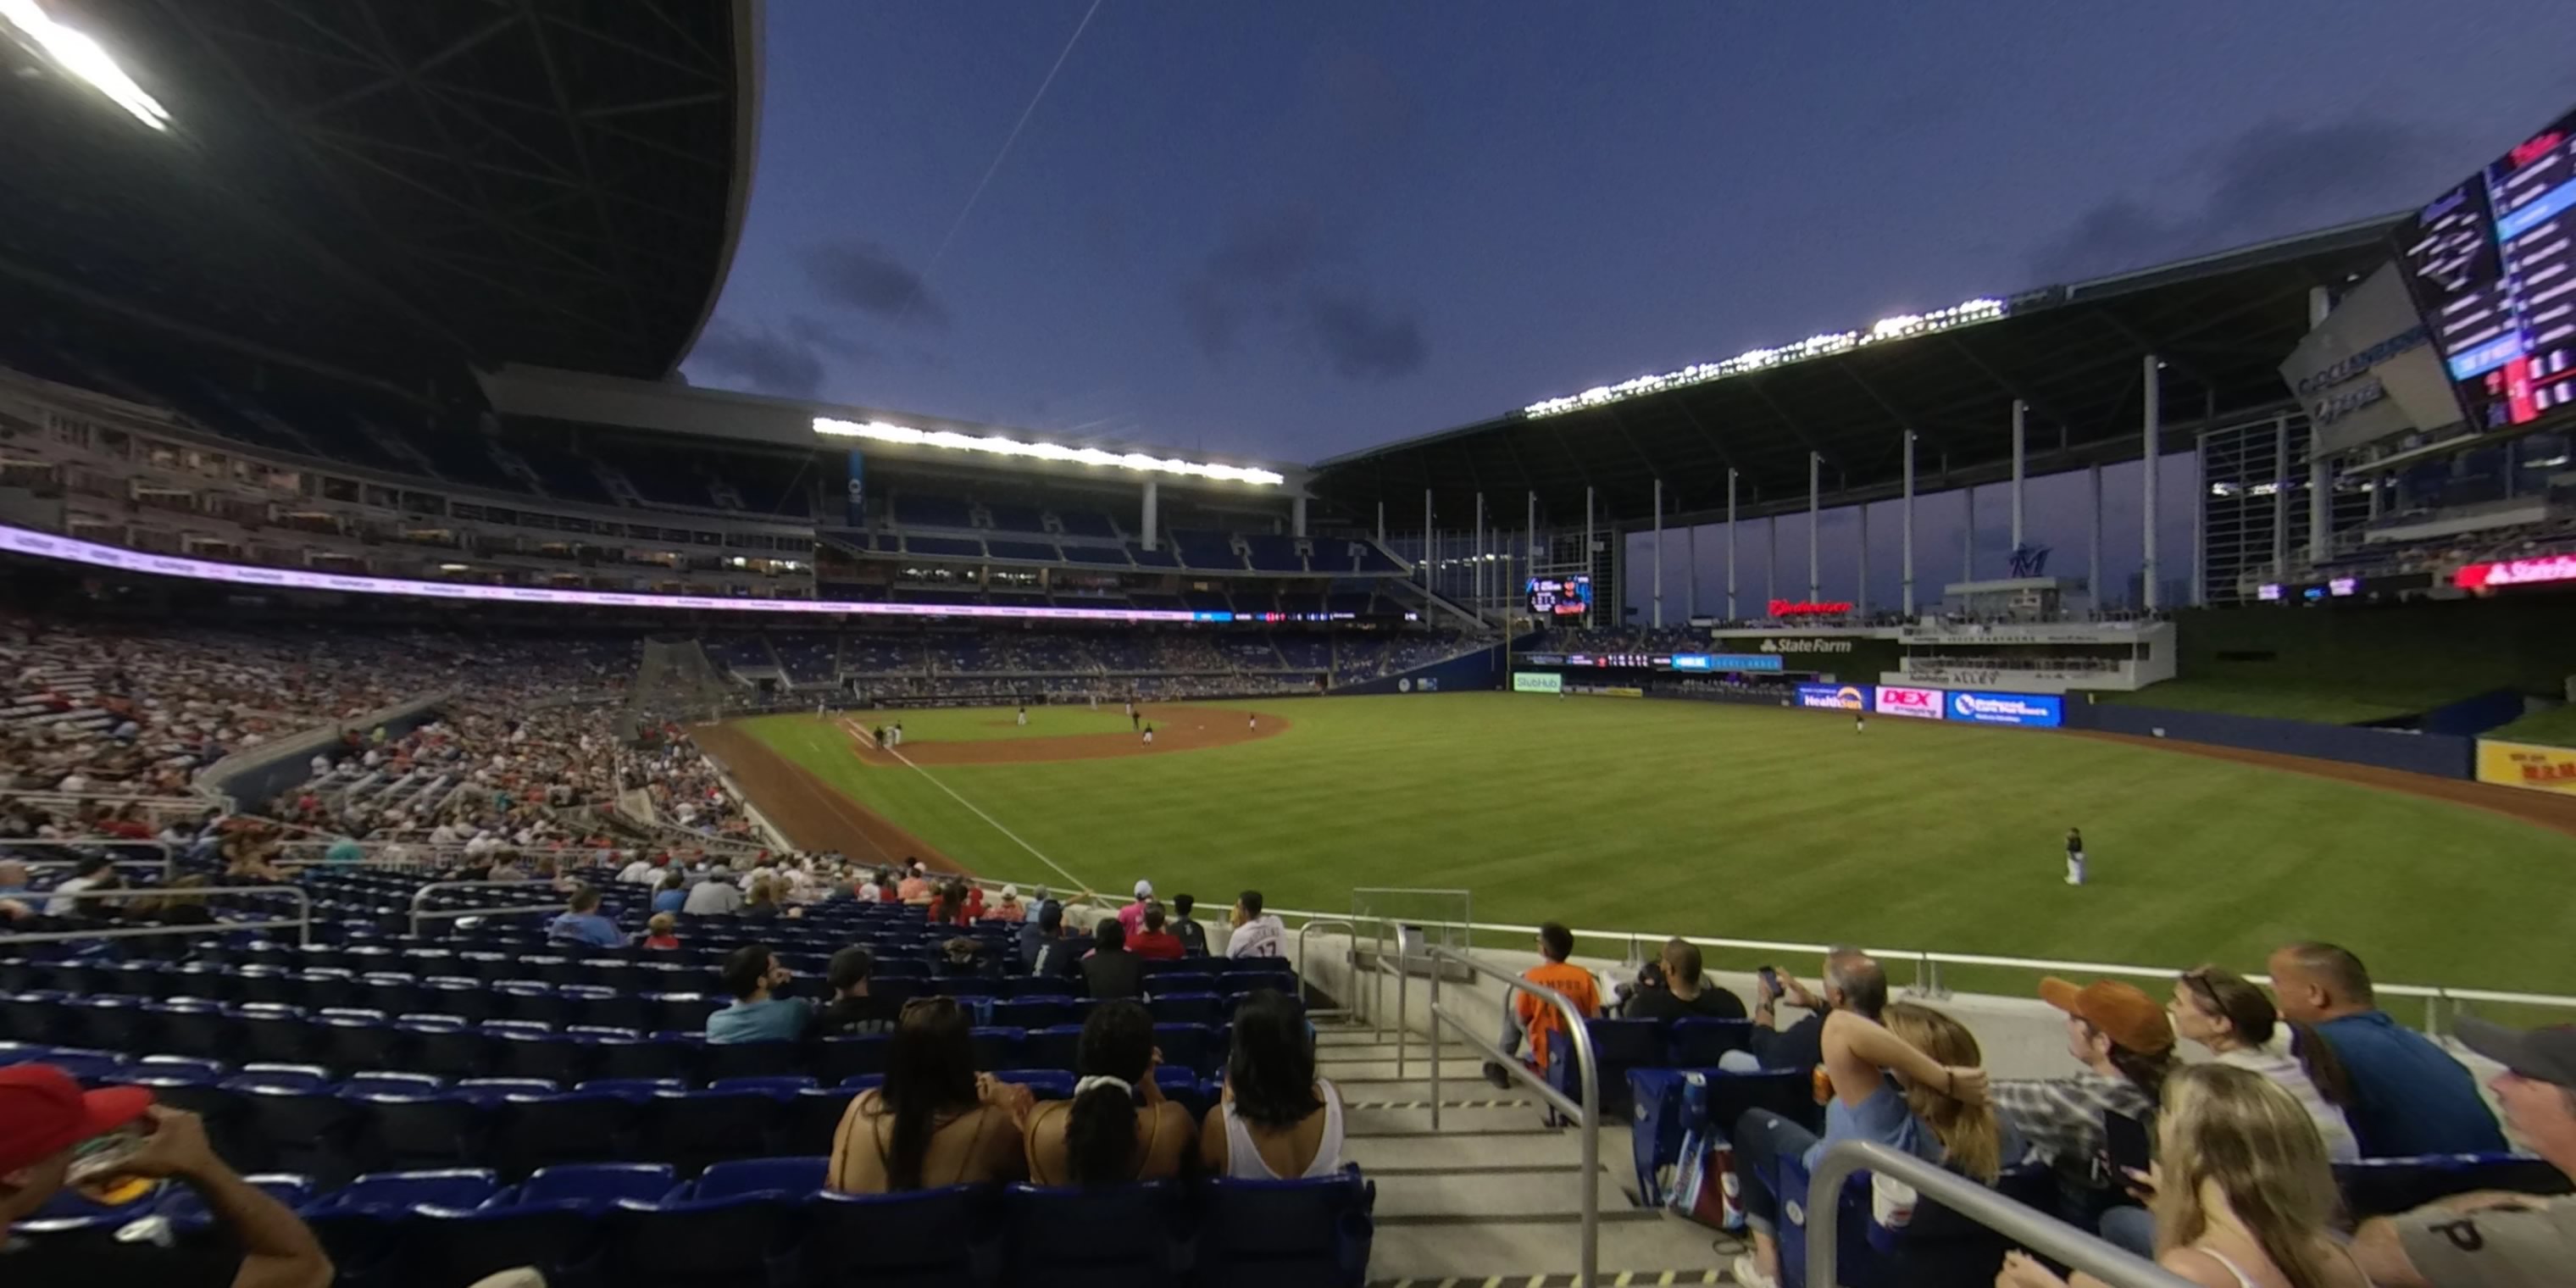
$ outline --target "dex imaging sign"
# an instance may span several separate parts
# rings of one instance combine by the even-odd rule
[[[2055,696],[1959,691],[1948,694],[1948,714],[1950,719],[1981,724],[2053,728],[2063,725],[2063,700]]]
[[[1938,720],[1943,718],[1945,693],[1941,690],[1882,685],[1875,688],[1873,710],[1882,715]]]

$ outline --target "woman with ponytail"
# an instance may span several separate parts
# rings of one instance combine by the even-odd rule
[[[2324,1146],[2309,1114],[2277,1082],[2231,1063],[2188,1066],[2170,1075],[2157,1125],[2158,1157],[2149,1175],[2155,1259],[2161,1267],[2203,1288],[2369,1288],[2369,1281],[2351,1255],[2330,1232],[2337,1191]],[[1996,1288],[2066,1288],[2067,1282],[2024,1253],[2008,1253]],[[2075,1288],[2101,1288],[2100,1281],[2079,1273]]]
[[[1077,1052],[1078,1080],[1072,1100],[1041,1102],[1031,1111],[1026,1126],[1026,1152],[1030,1180],[1039,1185],[1103,1185],[1177,1177],[1196,1142],[1196,1126],[1186,1109],[1163,1098],[1153,1076],[1162,1059],[1154,1043],[1152,1017],[1140,1003],[1121,1000],[1098,1004],[1086,1021]]]

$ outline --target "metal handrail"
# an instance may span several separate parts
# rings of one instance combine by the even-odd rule
[[[294,899],[298,914],[291,918],[252,922],[218,922],[206,925],[184,925],[72,931],[25,932],[0,935],[0,946],[21,943],[61,942],[176,935],[228,934],[240,931],[293,927],[299,929],[299,944],[311,946],[311,896],[300,887],[291,885],[192,888],[182,891],[167,887],[81,891],[65,897],[113,901],[166,897],[178,892],[188,897],[227,895],[285,896]],[[29,899],[52,899],[56,895],[31,893]]]
[[[564,911],[567,905],[563,898],[548,904],[485,908],[473,908],[430,911],[424,909],[424,901],[433,892],[451,890],[497,888],[524,889],[533,886],[549,889],[548,883],[538,880],[486,881],[433,882],[419,887],[412,896],[409,916],[412,936],[418,937],[425,920],[497,915],[523,915],[532,913]]]
[[[1301,927],[1296,941],[1300,1004],[1304,1005],[1304,994],[1311,985],[1308,963],[1307,935],[1317,926],[1338,926],[1346,929],[1355,946],[1358,937],[1356,924],[1344,918],[1314,918]],[[1345,1006],[1329,1008],[1307,1008],[1309,1018],[1317,1016],[1337,1016],[1349,1014],[1352,1008]]]
[[[1837,1229],[1842,1188],[1852,1174],[1865,1170],[1901,1181],[1927,1198],[2041,1255],[2097,1277],[2114,1288],[2191,1288],[2191,1282],[2153,1263],[1933,1163],[1873,1141],[1845,1140],[1830,1147],[1819,1159],[1806,1196],[1807,1288],[1836,1288],[1839,1246]]]
[[[177,850],[172,844],[154,839],[137,839],[108,836],[88,836],[68,838],[34,839],[9,838],[0,840],[0,851],[32,849],[54,849],[85,850],[121,847],[154,849],[160,853],[159,865],[165,882],[176,878]],[[110,860],[121,865],[146,863],[150,860]],[[35,860],[30,866],[61,861]]]
[[[1426,947],[1425,956],[1431,963],[1429,1103],[1433,1132],[1440,1130],[1442,1023],[1455,1027],[1468,1043],[1534,1090],[1547,1105],[1578,1120],[1581,1136],[1582,1193],[1580,1211],[1582,1285],[1598,1284],[1600,1114],[1597,1065],[1592,1042],[1580,1009],[1563,994],[1487,964],[1465,953],[1434,945]],[[1439,999],[1443,960],[1504,984],[1508,992],[1525,992],[1541,999],[1564,1017],[1580,1071],[1580,1102],[1554,1090],[1518,1059],[1475,1033],[1469,1024],[1441,1009]]]

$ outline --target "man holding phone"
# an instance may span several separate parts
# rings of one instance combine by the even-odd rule
[[[7,1248],[9,1227],[40,1209],[68,1184],[75,1161],[90,1142],[148,1126],[134,1150],[113,1165],[117,1176],[176,1179],[199,1193],[206,1210],[243,1251],[233,1288],[327,1288],[336,1271],[309,1229],[284,1205],[247,1182],[215,1156],[197,1115],[155,1105],[145,1089],[114,1087],[85,1092],[63,1071],[50,1065],[22,1064],[0,1069],[0,1279],[16,1282]]]

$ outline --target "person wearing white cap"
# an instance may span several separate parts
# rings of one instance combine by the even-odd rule
[[[1140,879],[1135,883],[1132,903],[1119,909],[1116,916],[1130,939],[1141,930],[1143,914],[1153,895],[1153,888],[1149,880]]]
[[[1016,924],[1025,922],[1026,907],[1021,903],[1016,885],[1007,883],[999,893],[998,902],[985,914],[988,919]]]

